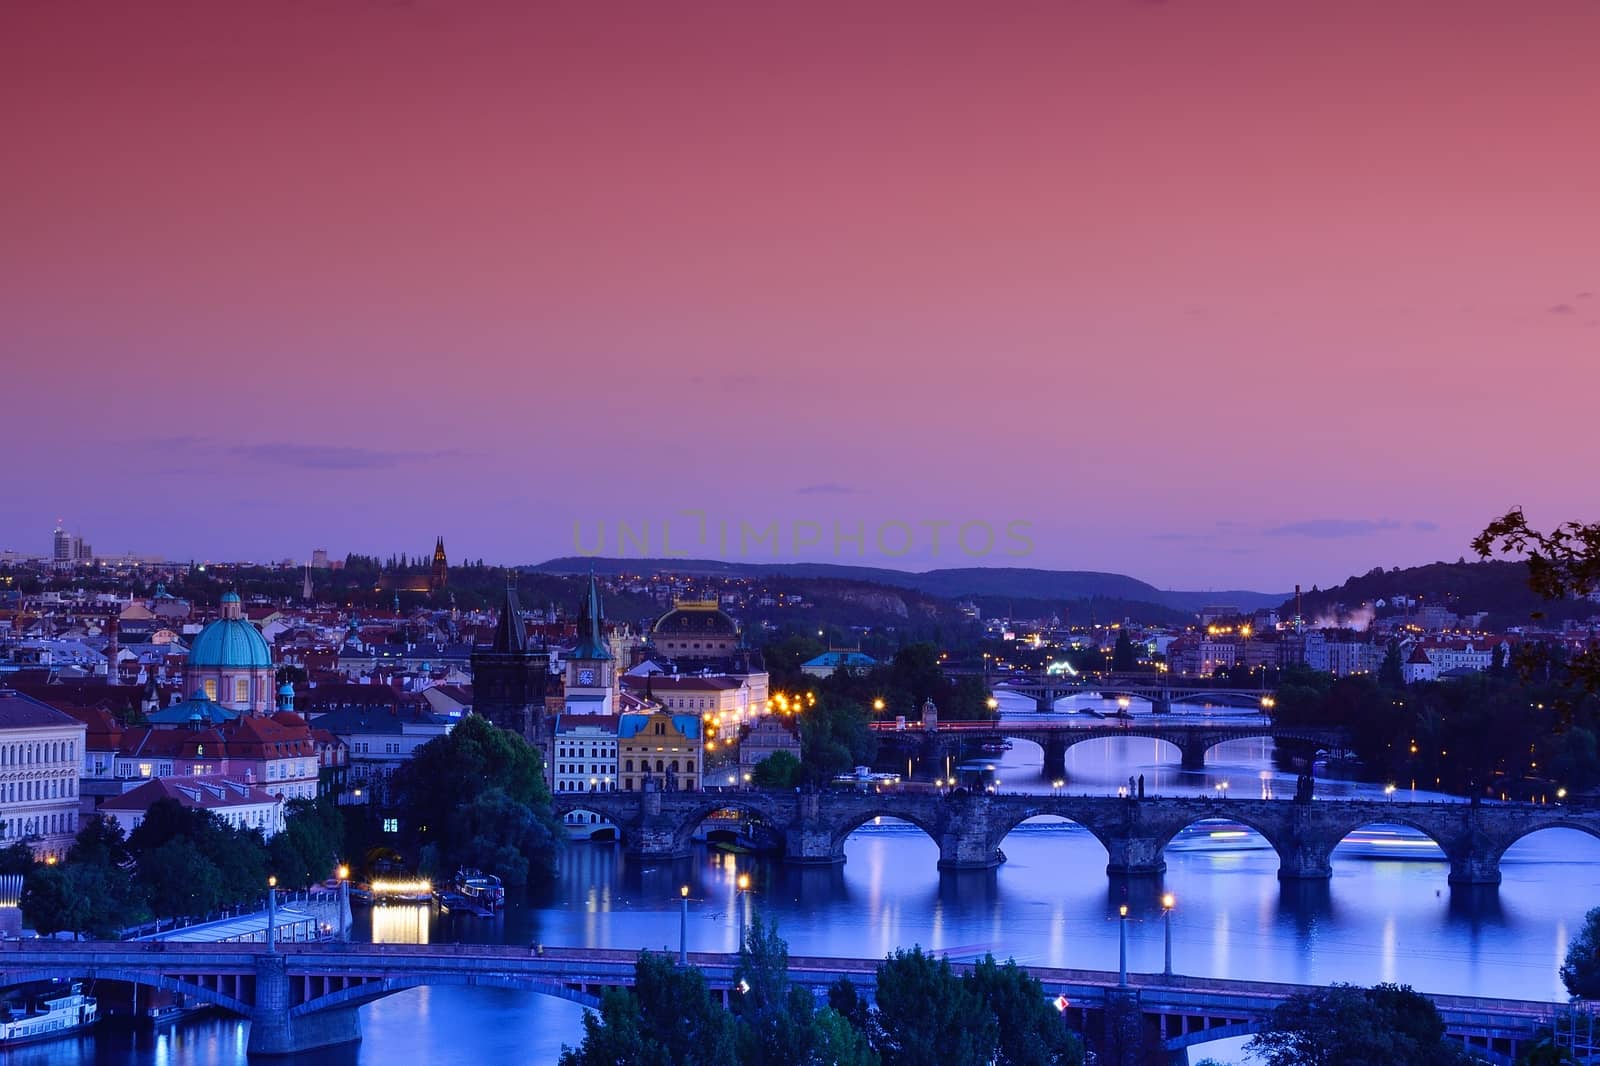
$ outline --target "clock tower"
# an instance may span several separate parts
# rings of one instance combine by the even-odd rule
[[[603,616],[596,580],[591,573],[585,600],[581,610],[578,626],[578,644],[567,658],[565,677],[565,714],[615,714],[616,662],[604,635]]]

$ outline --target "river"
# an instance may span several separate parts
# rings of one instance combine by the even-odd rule
[[[995,872],[939,874],[936,845],[913,827],[893,822],[866,826],[849,839],[842,868],[804,869],[703,848],[676,864],[631,862],[612,845],[574,845],[561,859],[560,880],[548,904],[513,907],[492,922],[389,906],[356,912],[360,937],[667,948],[677,950],[679,885],[691,886],[690,950],[734,951],[743,907],[774,917],[795,954],[877,956],[914,943],[964,959],[987,952],[1028,964],[1116,969],[1118,905],[1130,904],[1130,968],[1160,971],[1164,935],[1156,885],[1107,879],[1105,849],[1086,832],[1061,822],[1027,822],[1004,840],[1007,862]],[[1255,835],[1211,837],[1204,826],[1169,847],[1161,889],[1174,893],[1174,966],[1182,974],[1312,983],[1397,981],[1431,992],[1563,999],[1557,967],[1587,908],[1600,904],[1600,843],[1572,830],[1548,830],[1526,838],[1505,855],[1500,889],[1450,890],[1445,862],[1421,840],[1375,834],[1365,845],[1340,847],[1328,885],[1280,886],[1275,854]],[[547,1063],[581,1037],[581,1007],[538,995],[441,986],[401,993],[361,1009],[365,1038],[359,1046],[304,1056],[297,1063],[374,1066],[406,1060],[442,1066],[505,1062]],[[1207,794],[1226,781],[1231,794],[1292,795],[1294,778],[1273,769],[1269,741],[1235,741],[1212,750],[1204,771],[1179,771],[1174,748],[1145,738],[1084,743],[1068,751],[1068,791],[1105,793],[1143,773],[1148,792]],[[204,1017],[156,1035],[103,1034],[20,1049],[1,1056],[6,1065],[226,1066],[245,1062],[245,1023]],[[1038,747],[1022,742],[989,760],[1004,790],[1047,790]],[[1377,785],[1318,782],[1321,794],[1384,795]],[[1238,1040],[1195,1052],[1238,1062]],[[750,873],[754,890],[741,898],[735,883],[738,872]]]

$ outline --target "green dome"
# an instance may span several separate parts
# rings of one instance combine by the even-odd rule
[[[223,618],[208,624],[194,640],[186,662],[190,668],[270,668],[272,664],[271,650],[266,640],[255,626],[243,619]]]

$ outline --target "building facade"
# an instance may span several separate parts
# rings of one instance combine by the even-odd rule
[[[703,759],[701,717],[691,714],[673,714],[655,711],[620,715],[618,731],[618,771],[623,791],[640,791],[648,780],[664,790],[696,790],[700,787]]]
[[[26,841],[38,859],[63,859],[79,829],[79,773],[83,757],[86,729],[84,723],[61,711],[9,689],[0,689],[0,847]]]

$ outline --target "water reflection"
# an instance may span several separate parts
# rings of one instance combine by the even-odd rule
[[[699,847],[687,859],[665,862],[631,860],[614,844],[577,844],[562,857],[557,884],[545,898],[514,906],[493,920],[400,907],[357,909],[357,936],[383,940],[427,936],[432,942],[532,943],[677,950],[679,886],[690,886],[689,948],[696,951],[731,951],[738,945],[740,908],[750,902],[775,919],[795,955],[879,956],[914,943],[964,959],[991,952],[1030,965],[1117,969],[1119,906],[1128,905],[1129,968],[1151,974],[1163,967],[1162,893],[1173,892],[1174,967],[1181,974],[1306,983],[1401,981],[1431,992],[1561,999],[1558,965],[1590,902],[1600,900],[1600,843],[1574,830],[1550,830],[1532,835],[1506,852],[1501,887],[1449,888],[1447,863],[1419,858],[1426,848],[1345,845],[1336,851],[1331,881],[1278,881],[1278,857],[1259,836],[1213,838],[1202,822],[1195,847],[1181,838],[1166,850],[1167,871],[1155,878],[1107,878],[1107,851],[1090,833],[1070,823],[1040,820],[1021,824],[1002,842],[1008,861],[996,870],[940,873],[936,845],[918,828],[889,820],[863,828],[846,840],[843,866],[808,867]],[[563,1001],[488,989],[441,987],[405,992],[361,1009],[366,1040],[359,1046],[305,1059],[306,1066],[369,1066],[421,1059],[431,1066],[503,1061],[550,1062],[581,1035],[581,1009]],[[1205,793],[1221,779],[1258,789],[1265,772],[1279,794],[1293,794],[1293,778],[1271,769],[1269,742],[1238,742],[1218,747],[1203,771],[1183,772],[1159,742],[1120,739],[1081,746],[1071,791],[1112,791],[1131,774],[1146,773],[1148,790]],[[10,1052],[6,1066],[244,1064],[244,1022],[212,1017],[160,1035],[105,1034]],[[1020,743],[999,758],[1003,777],[1048,792],[1024,767],[1038,752]],[[1319,791],[1381,796],[1373,786],[1319,784]],[[749,873],[754,894],[741,897],[736,880]]]

